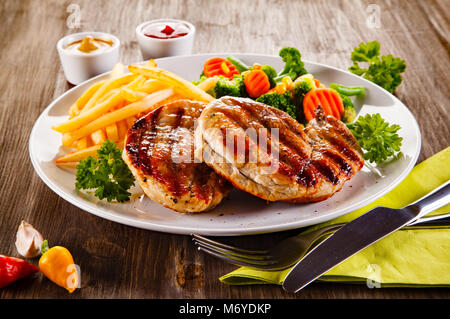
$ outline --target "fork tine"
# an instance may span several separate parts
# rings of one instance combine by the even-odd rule
[[[253,250],[245,249],[233,246],[227,245],[217,241],[215,241],[197,234],[193,234],[191,235],[195,238],[192,239],[195,240],[199,242],[206,243],[214,247],[218,247],[232,251],[237,252],[238,252],[250,255],[265,255],[269,253],[269,251],[267,250]]]
[[[252,267],[259,268],[263,268],[264,266],[268,266],[272,265],[276,263],[275,261],[249,261],[233,256],[223,254],[209,249],[205,247],[199,246],[198,249],[199,250],[218,258],[230,263],[238,265]]]
[[[219,253],[221,253],[225,255],[231,255],[239,258],[246,259],[250,261],[256,261],[260,260],[260,261],[273,259],[273,257],[269,255],[256,255],[246,254],[227,249],[215,246],[205,242],[201,242],[194,239],[194,243],[197,245]]]

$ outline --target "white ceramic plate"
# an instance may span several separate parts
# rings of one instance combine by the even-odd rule
[[[306,204],[270,203],[242,192],[233,190],[228,198],[212,211],[199,214],[180,214],[166,208],[143,196],[124,204],[114,204],[96,200],[94,196],[76,191],[74,187],[75,179],[74,169],[63,169],[55,166],[55,159],[68,151],[61,146],[61,135],[50,128],[66,120],[69,106],[92,84],[108,76],[104,74],[83,83],[68,91],[50,104],[39,117],[35,124],[30,137],[29,150],[32,163],[37,173],[46,184],[60,196],[74,205],[92,214],[120,223],[151,230],[181,234],[195,233],[209,235],[236,235],[272,232],[296,228],[323,222],[355,210],[377,199],[392,189],[404,179],[413,167],[419,155],[421,143],[420,132],[416,120],[404,104],[388,92],[372,83],[345,71],[316,63],[305,62],[306,69],[327,86],[331,81],[350,86],[363,86],[367,89],[365,99],[355,101],[355,105],[361,114],[378,113],[389,122],[402,125],[399,133],[403,138],[402,150],[404,157],[380,169],[384,177],[381,177],[365,168],[356,175],[350,182],[346,183],[341,191],[329,199],[320,203]],[[203,54],[197,55],[165,58],[157,60],[158,66],[171,71],[189,80],[197,80],[207,58],[214,56],[228,56],[228,54]],[[283,63],[279,57],[249,54],[232,54],[249,64],[257,63],[273,65],[277,69],[282,69]]]

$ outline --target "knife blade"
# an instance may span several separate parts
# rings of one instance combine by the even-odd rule
[[[450,192],[449,181],[448,181],[414,203],[401,209],[395,209],[384,207],[377,207],[362,215],[344,226],[313,249],[306,255],[292,268],[283,281],[283,289],[289,292],[297,292],[317,278],[358,252],[395,231],[437,209],[449,203],[450,203]]]

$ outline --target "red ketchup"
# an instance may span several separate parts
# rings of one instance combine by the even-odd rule
[[[184,36],[188,34],[190,30],[188,26],[182,23],[166,22],[168,23],[160,22],[156,22],[146,26],[143,30],[144,35],[152,38],[163,39],[169,39],[176,38]]]

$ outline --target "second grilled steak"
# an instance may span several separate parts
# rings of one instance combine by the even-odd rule
[[[193,138],[194,122],[200,115],[205,105],[204,103],[185,100],[179,100],[158,108],[136,121],[127,134],[123,158],[136,178],[146,195],[155,201],[169,208],[179,212],[199,212],[211,209],[221,202],[223,198],[231,188],[230,184],[205,164],[200,162],[194,162],[194,147]]]
[[[201,114],[195,133],[196,145],[196,157],[202,159],[218,173],[233,183],[234,186],[261,198],[270,201],[314,202],[326,199],[341,189],[344,183],[355,175],[362,167],[364,162],[361,149],[351,133],[342,122],[325,115],[319,109],[314,120],[305,128],[283,111],[252,100],[243,98],[224,97],[210,103]]]

